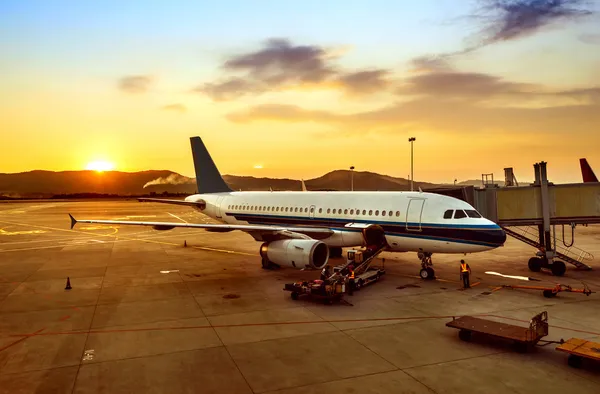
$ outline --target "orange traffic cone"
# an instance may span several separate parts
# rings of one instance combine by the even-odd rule
[[[68,276],[66,285],[65,290],[69,290],[72,289],[70,282],[70,278]]]

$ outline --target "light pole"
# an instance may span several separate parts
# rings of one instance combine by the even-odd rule
[[[413,164],[413,142],[417,139],[414,137],[410,137],[408,141],[411,143],[411,177],[410,175],[411,181],[411,191],[414,191],[413,183],[414,179]]]
[[[351,173],[351,191],[353,191],[353,171],[355,167],[353,166],[350,167]]]

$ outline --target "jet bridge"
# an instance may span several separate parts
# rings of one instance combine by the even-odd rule
[[[519,186],[514,176],[512,168],[505,168],[505,186],[501,187],[488,179],[483,180],[482,188],[465,188],[461,191],[466,197],[461,196],[455,191],[451,194],[471,203],[483,216],[497,223],[511,236],[538,249],[537,256],[529,260],[529,269],[536,272],[543,268],[550,269],[554,275],[562,276],[566,269],[565,263],[571,264],[579,269],[592,270],[588,262],[594,259],[591,254],[574,246],[576,226],[600,223],[600,182],[587,182],[575,184],[553,184],[547,180],[546,161],[534,164],[535,176],[535,183]],[[434,190],[429,191],[449,194],[443,190]],[[557,225],[562,231],[557,234]]]

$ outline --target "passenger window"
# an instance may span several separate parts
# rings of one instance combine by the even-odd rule
[[[382,211],[382,216],[386,216],[386,211]]]
[[[353,215],[354,213],[354,209],[351,209],[350,211],[350,215]]]
[[[443,219],[451,219],[453,214],[453,210],[446,210],[443,217],[445,218]]]
[[[366,215],[366,210],[363,209],[362,211],[362,215]]]
[[[389,211],[389,216],[391,217],[393,215],[393,211]]]
[[[455,219],[463,218],[467,217],[466,213],[462,210],[456,210],[454,216]]]
[[[347,209],[344,209],[344,213],[345,215],[349,212],[348,211]]]
[[[400,211],[396,211],[396,216],[399,217],[400,215]]]
[[[276,211],[278,212],[280,208],[281,207],[276,207]]]
[[[375,216],[379,216],[379,212],[377,209],[375,212]]]
[[[372,216],[373,212],[372,210],[369,210],[369,216]]]
[[[332,212],[334,214],[336,214],[336,209],[333,209]]]
[[[314,207],[311,207],[310,210],[311,213],[315,212],[314,211]]]
[[[480,218],[483,216],[480,214],[475,210],[465,210],[465,211],[470,218]]]
[[[305,208],[305,212],[308,212],[308,208]]]
[[[330,213],[331,211],[331,210],[329,207],[327,210],[328,215]]]
[[[320,207],[318,212],[321,213],[322,213],[322,207],[321,209]]]

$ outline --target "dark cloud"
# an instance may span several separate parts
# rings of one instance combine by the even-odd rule
[[[482,45],[521,38],[534,33],[555,22],[573,20],[593,13],[585,8],[587,1],[581,0],[481,0],[483,14],[484,18],[489,19],[489,23],[483,32],[485,36]]]
[[[386,77],[391,73],[387,70],[377,69],[376,70],[360,71],[346,74],[339,77],[339,81],[344,89],[349,93],[354,95],[375,93],[386,89],[390,85],[391,81]]]
[[[267,41],[265,47],[258,51],[247,54],[235,56],[224,63],[223,68],[230,71],[246,71],[251,79],[270,84],[280,84],[288,82],[321,82],[336,72],[327,62],[327,53],[325,49],[315,46],[300,46],[293,45],[286,39],[275,38]]]
[[[529,134],[545,135],[549,134],[560,135],[568,131],[570,136],[588,137],[597,136],[596,124],[600,123],[600,105],[575,105],[537,108],[495,107],[483,107],[466,101],[445,102],[430,98],[411,101],[407,103],[397,103],[377,110],[347,114],[337,114],[325,111],[304,109],[296,106],[284,105],[260,105],[240,113],[228,115],[230,120],[240,123],[247,123],[259,121],[300,122],[311,122],[327,124],[343,133],[360,135],[373,132],[382,133],[394,133],[411,130],[434,130],[440,132],[466,133]],[[339,137],[338,133],[330,134]],[[600,142],[600,138],[594,137]]]
[[[401,84],[397,91],[400,95],[419,95],[432,96],[440,98],[463,98],[473,100],[484,100],[496,96],[504,96],[525,95],[533,93],[540,90],[540,87],[535,85],[508,81],[502,79],[502,78],[482,73],[475,73],[452,71],[444,71],[440,72],[433,72],[416,75],[408,78]]]
[[[352,95],[371,94],[387,87],[390,83],[386,78],[389,72],[382,69],[365,70],[357,71],[341,69],[334,64],[336,57],[332,52],[323,47],[308,45],[295,45],[285,39],[271,39],[266,41],[264,47],[256,51],[245,54],[236,55],[225,61],[221,67],[224,72],[231,75],[214,82],[207,82],[197,87],[193,91],[205,94],[217,101],[231,100],[249,94],[257,94],[289,88],[304,86],[318,86],[337,87]]]
[[[234,99],[250,93],[262,93],[265,89],[261,83],[253,82],[240,78],[231,78],[221,82],[211,83],[205,83],[192,90],[195,92],[202,93],[217,101],[225,101]]]
[[[447,57],[440,55],[423,55],[415,58],[411,60],[412,71],[417,72],[429,72],[446,71],[452,69],[452,68],[448,61]]]
[[[162,110],[176,112],[183,113],[187,112],[187,108],[185,105],[178,103],[176,104],[172,104],[161,107]]]
[[[581,41],[588,44],[596,45],[600,45],[600,34],[583,34],[579,36],[580,41]]]
[[[152,78],[148,76],[127,76],[120,79],[118,83],[119,89],[125,92],[130,93],[144,93],[148,91],[150,86],[152,82]]]

